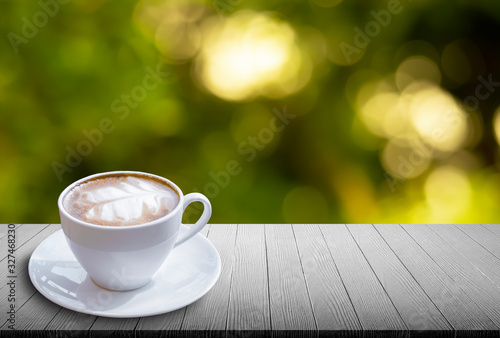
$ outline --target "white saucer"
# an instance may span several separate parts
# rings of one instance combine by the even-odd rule
[[[68,309],[84,313],[101,316],[123,318],[149,316],[173,311],[186,306],[196,301],[208,292],[216,282],[220,274],[221,268],[220,258],[215,248],[210,241],[200,234],[198,234],[172,251],[160,269],[146,286],[132,291],[111,291],[97,286],[91,279],[77,261],[67,245],[63,232],[59,230],[44,240],[35,250],[31,256],[28,269],[30,278],[33,284],[40,293],[53,302]],[[183,226],[181,231],[186,231],[187,227]]]

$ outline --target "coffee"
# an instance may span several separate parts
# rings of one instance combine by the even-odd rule
[[[83,182],[73,188],[64,196],[63,203],[64,208],[71,216],[86,222],[99,225],[114,226],[123,226],[147,223],[162,217],[173,211],[179,202],[179,196],[175,190],[166,183],[156,178],[138,174],[123,174],[103,176]]]

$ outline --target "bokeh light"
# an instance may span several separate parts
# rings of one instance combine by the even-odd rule
[[[497,142],[500,146],[500,107],[498,107],[495,112],[493,122],[493,124],[494,134]]]
[[[400,64],[396,72],[395,78],[397,86],[402,91],[410,84],[416,81],[426,81],[434,84],[439,85],[441,81],[441,74],[438,67],[435,62],[424,56],[418,56],[413,56],[406,59]]]
[[[466,214],[468,210],[471,198],[471,188],[469,180],[466,174],[458,168],[449,166],[444,166],[435,169],[429,176],[425,183],[425,192],[426,200],[432,212],[432,223],[452,222],[460,220],[462,216]]]
[[[201,3],[193,1],[183,1],[179,0],[165,1],[141,0],[137,5],[134,12],[134,17],[137,24],[146,37],[151,39],[167,61],[176,63],[181,62],[185,62],[197,54],[201,44],[201,36],[200,21],[205,16],[208,11],[207,7]]]
[[[406,106],[404,101],[398,93],[392,92],[382,92],[375,95],[364,104],[360,109],[360,113],[362,120],[371,132],[379,136],[388,137],[393,137],[406,132],[408,128],[408,120],[406,112]]]
[[[428,144],[437,150],[449,152],[457,150],[463,145],[466,138],[468,130],[467,125],[467,117],[463,109],[457,103],[453,97],[436,86],[423,87],[419,85],[414,93],[409,89],[407,93],[410,97],[409,111],[412,123],[419,136]]]
[[[44,8],[36,2],[11,1],[3,10],[2,32],[4,36],[0,62],[0,194],[5,197],[0,206],[0,213],[7,222],[58,223],[57,196],[71,182],[99,171],[134,170],[149,172],[173,179],[185,193],[210,191],[213,208],[212,223],[499,223],[500,183],[500,81],[498,41],[494,33],[500,30],[500,1],[410,1],[399,4],[405,9],[383,24],[380,14],[389,4],[383,1],[339,0],[277,1],[125,0],[88,2],[78,1],[60,5],[57,15],[48,15],[47,23],[16,46],[11,34],[26,35],[26,21]],[[90,152],[77,153],[82,141],[93,146]],[[110,130],[100,130],[103,122],[110,124]]]
[[[384,169],[393,176],[397,178],[406,179],[414,178],[420,175],[429,167],[431,158],[429,149],[426,146],[421,140],[416,138],[412,140],[413,144],[408,140],[398,140],[394,139],[389,141],[383,150],[381,158]]]
[[[204,39],[201,52],[198,58],[197,76],[208,90],[220,97],[227,100],[240,100],[249,99],[259,95],[277,98],[285,96],[295,92],[304,86],[310,78],[310,65],[307,58],[296,45],[296,36],[292,28],[289,24],[270,15],[248,11],[241,11],[221,22],[216,19],[206,23],[207,35]]]

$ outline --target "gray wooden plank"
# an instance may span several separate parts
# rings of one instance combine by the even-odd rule
[[[16,237],[16,250],[18,250],[27,242],[48,226],[50,224],[25,224],[21,227],[16,225],[15,231]],[[7,251],[3,251],[0,256],[2,261],[6,259],[7,255]],[[7,238],[1,240],[5,242]]]
[[[5,237],[7,233],[9,228],[8,225],[10,224],[0,224],[0,240],[2,240],[4,236]],[[23,225],[21,224],[15,224],[15,228],[18,229]]]
[[[361,330],[361,325],[351,302],[349,296],[325,241],[318,225],[300,224],[294,224],[293,227],[301,262],[309,292],[318,329],[324,331]]]
[[[222,265],[219,279],[211,291],[199,300],[192,304],[188,305],[181,328],[181,331],[203,330],[217,332],[225,332],[228,313],[228,307],[231,284],[231,277],[233,266],[237,225],[223,224],[210,225],[208,238],[215,246],[220,256]]]
[[[25,304],[37,292],[32,284],[28,274],[28,265],[31,254],[36,247],[47,237],[56,231],[60,229],[60,225],[49,225],[36,235],[30,239],[21,247],[16,252],[17,278],[15,278],[16,306],[18,318],[26,318],[24,313],[28,313],[28,315],[39,315],[27,309],[23,309]],[[7,292],[3,292],[0,300],[0,304],[8,304]],[[5,328],[6,317],[3,310],[0,324]],[[48,325],[49,317],[44,317],[46,321],[44,325]],[[42,322],[36,322],[37,326]],[[28,320],[28,324],[33,322]],[[5,273],[2,270],[0,273]]]
[[[271,326],[270,321],[268,273],[265,238],[265,230],[264,225],[258,224],[239,224],[237,230],[234,265],[232,276],[227,325],[227,330],[231,331],[254,330],[269,330]]]
[[[51,331],[57,332],[58,331],[74,331],[83,334],[83,331],[88,331],[93,324],[97,318],[97,316],[82,313],[71,310],[64,308],[60,308],[60,311],[54,316],[45,329]]]
[[[16,330],[23,331],[36,330],[44,330],[50,321],[57,313],[62,308],[58,305],[57,305],[46,298],[38,292],[35,292],[29,300],[24,303],[22,307],[19,308],[16,314]]]
[[[483,226],[478,224],[456,224],[455,226],[458,228],[495,256],[500,259],[500,238],[492,234],[490,230]]]
[[[181,327],[185,314],[187,306],[178,310],[169,313],[152,316],[144,317],[140,318],[138,323],[135,329],[137,337],[149,337],[153,335],[156,336],[168,336],[172,333],[176,333]],[[207,224],[200,232],[203,236],[207,237],[211,225]]]
[[[498,237],[500,237],[500,224],[483,224],[482,226],[484,227],[494,234]]]
[[[400,225],[390,224],[385,224],[381,225],[375,225],[376,229],[408,270],[437,307],[450,323],[455,330],[493,330],[498,328],[491,320],[469,297],[459,286],[455,281],[446,274],[436,263],[414,240]]]
[[[256,329],[244,330],[233,330],[229,324],[232,320],[231,315],[235,318],[241,317],[241,315],[227,314],[228,310],[230,311],[238,305],[237,297],[241,297],[241,293],[238,288],[233,289],[237,281],[245,278],[236,277],[241,273],[242,276],[248,276],[248,283],[255,283],[255,279],[261,283],[261,278],[262,266],[258,266],[254,261],[261,261],[261,258],[257,259],[251,258],[251,263],[258,267],[258,271],[254,271],[249,268],[247,272],[243,267],[236,268],[236,265],[239,260],[237,253],[239,249],[238,244],[233,247],[233,253],[230,255],[232,268],[229,273],[229,283],[226,283],[227,288],[219,291],[225,301],[225,312],[218,310],[217,300],[211,300],[212,306],[205,306],[205,311],[221,313],[223,319],[205,318],[205,322],[212,323],[204,326],[213,325],[214,328],[208,332],[204,332],[205,328],[201,325],[197,327],[193,325],[189,326],[184,326],[183,322],[185,313],[189,307],[167,314],[153,317],[158,317],[156,321],[140,323],[143,319],[154,318],[148,317],[137,321],[135,326],[129,320],[111,319],[111,322],[103,321],[99,324],[93,326],[93,331],[91,332],[93,336],[109,336],[126,334],[131,337],[136,335],[143,337],[156,335],[154,330],[160,329],[162,334],[176,336],[179,334],[186,336],[199,335],[206,335],[210,336],[214,335],[242,337],[250,337],[256,334],[257,330],[257,325],[248,327]],[[307,226],[299,229],[300,225],[295,225],[290,229],[294,240],[292,250],[287,245],[282,243],[274,244],[274,250],[280,249],[284,246],[285,252],[280,252],[283,261],[297,261],[302,274],[304,294],[309,298],[315,328],[311,329],[298,328],[300,330],[307,330],[306,335],[318,336],[326,335],[330,336],[333,331],[322,329],[322,320],[315,308],[315,294],[318,281],[323,277],[325,281],[329,280],[321,275],[325,271],[313,271],[316,270],[323,270],[323,266],[327,266],[326,270],[329,270],[337,264],[340,275],[341,282],[346,283],[346,287],[354,305],[355,303],[353,295],[357,292],[349,289],[347,281],[342,273],[342,269],[341,265],[344,264],[352,270],[350,274],[359,275],[359,265],[356,259],[352,260],[352,255],[349,251],[340,253],[348,259],[342,262],[335,261],[329,262],[328,254],[337,260],[334,252],[339,251],[338,246],[345,248],[350,246],[342,242],[343,238],[336,239],[339,243],[334,242],[329,230],[322,230],[326,227],[336,227],[331,225],[322,225],[320,231],[325,236],[326,244],[319,241],[319,243],[315,242],[315,238],[316,234],[315,230],[316,226]],[[42,295],[35,291],[29,280],[27,273],[27,263],[33,249],[44,239],[59,228],[58,226],[51,231],[44,230],[30,238],[23,237],[24,243],[22,247],[18,246],[19,251],[15,253],[19,260],[25,261],[25,267],[21,268],[18,263],[18,270],[23,270],[25,275],[18,274],[18,278],[16,287],[16,291],[20,296],[18,299],[22,302],[21,306],[18,304],[17,322],[25,335],[46,336],[52,334],[56,334],[62,336],[75,332],[79,335],[89,335],[90,331],[85,331],[96,317],[77,313],[60,307],[45,299]],[[429,247],[439,254],[444,255],[444,258],[435,256],[430,254],[430,258],[425,258],[425,263],[429,266],[435,264],[432,269],[431,276],[427,276],[421,277],[433,280],[440,276],[444,278],[439,285],[444,284],[449,288],[456,287],[449,283],[450,276],[453,281],[460,280],[456,284],[461,290],[453,289],[452,297],[462,290],[474,301],[469,305],[468,310],[475,307],[480,307],[497,324],[499,315],[498,304],[500,304],[500,295],[490,291],[497,289],[494,283],[483,275],[470,261],[463,259],[453,247],[442,238],[438,236],[427,227],[430,233],[423,236],[424,246],[418,241],[418,246],[412,245],[411,247],[418,251],[420,246],[423,250]],[[476,259],[486,266],[491,263],[491,255],[485,260],[484,256],[486,251],[493,255],[492,249],[494,242],[493,237],[489,240],[484,236],[488,233],[476,233],[472,234],[465,231],[462,233],[470,239],[462,239],[461,235],[457,235],[461,240],[466,242],[470,240],[483,247],[484,251]],[[464,329],[455,332],[457,337],[473,334],[476,336],[489,336],[492,334],[498,337],[498,331],[488,331],[468,330]],[[237,242],[247,237],[237,229],[233,237],[220,235],[218,237],[221,246],[228,245],[232,237]],[[284,240],[288,243],[290,230],[271,230],[274,234],[274,241],[278,242]],[[271,317],[271,326],[277,330],[273,335],[297,335],[297,332],[290,331],[297,329],[293,327],[287,327],[284,331],[274,327],[272,321],[274,317]],[[421,256],[415,257],[412,250],[409,250],[401,244],[401,250],[405,249],[409,251],[406,255],[408,260],[415,258],[414,264],[420,265],[420,260],[427,256]],[[372,335],[401,333],[403,331],[395,332],[387,332],[369,329],[364,333],[368,336]],[[250,251],[250,243],[242,243],[241,259],[242,263],[244,259],[244,253]],[[433,296],[423,284],[420,279],[415,277],[425,291],[427,291],[431,299],[435,300],[436,305],[441,309],[439,302]],[[364,260],[364,256],[351,235],[343,226],[355,248]],[[352,283],[353,288],[365,288],[364,281],[361,279]],[[382,306],[378,304],[371,316],[378,316],[377,312],[384,311]],[[249,237],[260,237],[258,230],[255,234],[249,229],[254,225],[248,225]],[[352,336],[352,331],[337,331],[336,334],[348,336]],[[412,236],[406,236],[411,232],[400,232],[403,237],[409,241],[415,238]],[[248,315],[250,322],[260,322],[261,318]],[[359,313],[361,325],[369,321]],[[446,273],[444,277],[436,270],[436,265]],[[326,256],[322,255],[323,247],[327,247],[328,253]],[[413,275],[413,271],[410,264],[404,264]],[[219,329],[219,324],[223,325],[226,322],[227,333],[224,328]],[[265,238],[269,239],[267,227],[264,231]],[[255,249],[258,253],[259,257],[263,256],[261,249]],[[445,300],[449,294],[440,294]],[[0,304],[5,304],[6,300],[1,298]],[[460,304],[458,306],[457,311],[462,312],[466,310],[460,309]],[[339,318],[331,316],[332,321],[339,320]],[[364,261],[368,266],[368,270],[372,268],[366,260]],[[290,297],[298,296],[290,291]],[[335,295],[331,301],[339,301]],[[280,306],[286,303],[280,298]],[[203,229],[209,233],[209,239],[211,239],[209,229]],[[443,265],[450,262],[452,267]],[[240,299],[248,299],[247,294]],[[295,304],[296,301],[291,301],[287,304]],[[261,334],[271,334],[268,332],[262,331]],[[405,330],[404,323],[402,328],[396,330]],[[246,287],[257,288],[256,286],[252,285]],[[469,328],[469,325],[464,323],[464,327]],[[216,245],[220,254],[221,251],[218,245]],[[26,246],[31,247],[31,250],[24,248]],[[400,260],[404,263],[403,254]],[[337,284],[333,279],[329,282]],[[273,289],[269,297],[273,297]],[[250,275],[253,271],[257,276]],[[221,253],[221,258],[224,264],[224,259]],[[278,278],[286,278],[286,276],[275,277]],[[326,289],[329,286],[319,286]],[[315,327],[321,330],[316,332]],[[415,332],[412,330],[411,335],[413,336]],[[279,225],[278,228],[287,226]],[[283,232],[287,236],[281,236]],[[452,304],[457,301],[454,298]],[[325,328],[329,324],[325,322]],[[29,289],[34,290],[31,294]],[[275,227],[275,225],[271,225],[268,227]],[[7,331],[3,331],[2,334],[7,333]],[[266,242],[265,246],[270,246]],[[318,244],[318,248],[313,246]],[[246,285],[242,282],[242,287]],[[203,298],[211,294],[212,291]],[[442,310],[446,316],[446,311]],[[463,319],[467,322],[467,317]],[[21,256],[26,257],[23,260]],[[275,301],[278,296],[275,295]],[[252,298],[250,302],[255,301]],[[249,305],[245,303],[244,307]],[[295,311],[294,308],[289,311]],[[193,317],[192,320],[198,320]],[[38,239],[38,243],[32,244],[37,241]],[[271,249],[268,247],[267,252]],[[401,255],[396,252],[397,256]],[[440,334],[437,330],[435,333]],[[232,259],[236,259],[233,263]],[[437,273],[437,277],[433,275]],[[462,314],[454,314],[458,316]],[[4,326],[1,330],[5,330]],[[446,333],[450,331],[442,331]],[[195,305],[202,300],[192,305]],[[270,314],[273,314],[271,309]],[[285,262],[282,264],[289,264]],[[244,271],[237,271],[241,269]],[[374,274],[372,269],[371,273]]]
[[[50,226],[47,224],[27,224],[18,230],[16,228],[16,249],[14,254],[15,258],[15,262],[17,273],[21,267],[27,266],[33,250],[48,236],[60,228],[60,225],[52,225],[50,230],[42,232]],[[2,267],[0,274],[0,280],[2,283],[0,289],[6,288],[6,280],[8,275],[11,275],[7,269],[8,260],[6,259],[8,253],[6,249],[2,254],[5,254],[0,263]],[[34,239],[34,241],[30,240]]]
[[[407,327],[385,291],[345,225],[341,224],[334,225],[318,225],[326,241],[329,250],[336,264],[357,315],[364,330],[375,331],[406,331]]]
[[[391,299],[394,305],[410,330],[448,330],[453,329],[433,303],[417,282],[393,252],[387,245],[380,235],[371,224],[349,224],[348,228],[387,293]]]
[[[8,228],[8,224],[0,224],[0,239],[2,239],[7,233]]]
[[[427,253],[441,268],[449,276],[455,281],[456,285],[458,285],[496,325],[500,327],[500,312],[497,305],[500,304],[500,290],[495,284],[472,265],[469,261],[465,259],[448,243],[434,232],[426,225],[415,225],[403,224],[403,228]]]
[[[40,227],[46,227],[48,224],[40,225],[35,228],[36,225],[31,225],[30,228],[25,231],[21,230],[21,226],[16,224],[15,225],[14,232],[16,241],[15,246],[16,250],[14,254],[17,261],[17,250],[36,234],[36,232],[33,233],[33,230],[37,230],[41,231]],[[0,283],[0,289],[2,289],[7,285],[4,282],[7,276],[7,272],[8,262],[7,257],[9,253],[8,250],[8,238],[6,237],[0,240]],[[6,227],[6,232],[8,229]]]
[[[295,239],[292,228],[290,224],[273,224],[265,226],[265,230],[269,273],[270,310],[272,330],[289,330],[312,331],[317,329],[317,327],[303,272],[301,267]]]
[[[476,268],[493,281],[496,285],[500,287],[500,260],[487,250],[455,226],[451,224],[434,224],[428,226],[454,248],[459,253],[466,259],[473,264]]]
[[[181,328],[184,318],[186,310],[186,307],[177,310],[172,312],[153,316],[141,317],[135,329],[136,333],[136,337],[163,337],[176,336]]]

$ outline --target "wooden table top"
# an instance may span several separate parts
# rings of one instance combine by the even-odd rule
[[[100,336],[118,334],[132,337],[167,336],[233,336],[237,337],[266,336],[294,336],[315,337],[337,333],[343,336],[360,336],[368,334],[403,337],[416,334],[424,336],[500,336],[500,225],[373,225],[229,224],[211,224],[202,231],[219,251],[222,263],[221,277],[211,291],[195,303],[171,313],[141,318],[119,319],[82,314],[63,308],[46,299],[32,285],[27,272],[30,255],[45,238],[59,229],[61,225],[33,224],[16,224],[16,318],[15,331],[8,330],[7,315],[9,304],[7,297],[7,225],[0,225],[0,313],[1,337],[14,335],[47,336],[76,333],[80,336]]]

